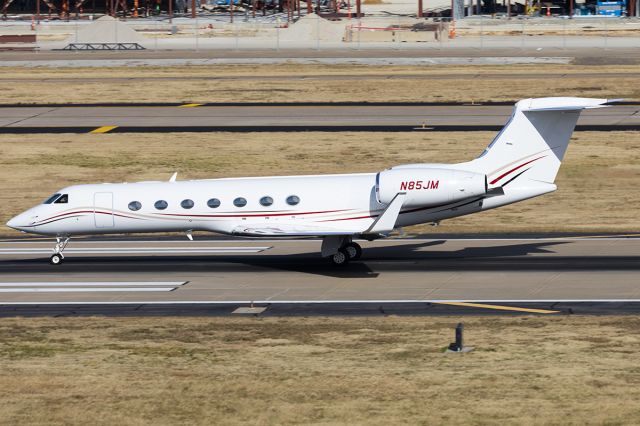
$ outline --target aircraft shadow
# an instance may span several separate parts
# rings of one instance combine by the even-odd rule
[[[153,273],[174,272],[197,273],[220,272],[250,272],[267,273],[275,271],[286,271],[338,278],[375,278],[385,272],[490,271],[596,271],[600,270],[617,271],[640,271],[640,256],[531,256],[536,254],[555,253],[552,247],[567,243],[546,241],[483,247],[468,247],[458,250],[436,250],[436,246],[443,244],[445,239],[429,242],[411,243],[395,246],[365,248],[362,259],[342,268],[332,266],[316,252],[287,255],[258,254],[235,256],[198,256],[186,255],[182,256],[68,257],[63,265],[52,267],[44,258],[34,259],[9,259],[0,261],[0,273],[88,273]]]
[[[169,255],[143,256],[85,256],[79,257],[67,256],[63,264],[55,267],[49,265],[47,259],[0,260],[0,273],[19,272],[88,272],[135,272],[251,272],[257,269],[276,270],[311,274],[337,278],[375,278],[380,274],[371,269],[365,261],[355,261],[344,267],[336,267],[330,264],[328,260],[321,258],[317,251],[307,253],[283,255],[255,254],[238,256],[226,255],[183,255],[173,256]],[[417,243],[398,247],[404,251],[411,251],[442,244],[444,240]],[[378,252],[380,248],[365,249],[367,256],[369,250]]]

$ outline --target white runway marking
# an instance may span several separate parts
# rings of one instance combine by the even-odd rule
[[[64,251],[65,255],[74,254],[228,254],[251,253],[258,253],[269,249],[272,247],[198,247],[194,248],[184,247],[145,247],[109,248],[103,247],[69,248]],[[48,254],[52,253],[52,248],[0,248],[0,255],[42,254]]]
[[[175,290],[188,282],[183,281],[179,282],[0,282],[0,293],[60,293],[91,292],[169,292]]]
[[[91,240],[71,239],[70,245],[112,245],[118,245],[141,244],[151,245],[172,244],[186,244],[179,248],[189,246],[204,248],[230,248],[222,246],[218,247],[219,244],[234,244],[238,247],[243,248],[271,248],[248,245],[240,245],[243,241],[249,244],[255,244],[272,243],[286,241],[290,242],[309,241],[309,240],[284,239],[280,240],[255,239],[241,238],[239,237],[234,239],[224,240],[179,240],[175,239],[171,240],[106,240]],[[22,240],[14,240],[0,239],[0,244],[10,244],[14,245],[28,244],[49,245],[55,244],[55,238],[39,239],[41,238],[31,238]],[[216,244],[214,245],[205,245],[207,244]]]
[[[0,288],[7,287],[115,287],[113,286],[122,287],[136,287],[153,286],[157,287],[162,286],[166,286],[177,287],[186,284],[186,281],[176,282],[108,282],[103,282],[0,282]]]
[[[83,292],[169,292],[175,290],[175,287],[143,287],[139,288],[123,287],[105,287],[101,288],[93,287],[78,287],[74,288],[70,287],[52,287],[48,288],[42,287],[40,288],[0,288],[0,293],[60,293]]]
[[[105,301],[101,302],[89,301],[73,301],[55,302],[51,301],[37,302],[0,302],[0,306],[3,305],[129,305],[138,304],[159,305],[214,304],[227,305],[274,304],[342,304],[361,303],[365,304],[396,303],[435,303],[433,304],[443,303],[553,303],[640,303],[640,299],[511,299],[500,300],[496,299],[439,299],[435,300],[419,299],[401,299],[397,300],[389,299],[377,300],[277,300],[195,300],[190,301],[186,300],[164,301]]]

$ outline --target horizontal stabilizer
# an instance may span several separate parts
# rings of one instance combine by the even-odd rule
[[[536,98],[523,100],[517,103],[517,107],[522,111],[577,111],[585,109],[603,108],[615,102],[617,100],[584,98],[558,97],[552,97],[550,98]]]

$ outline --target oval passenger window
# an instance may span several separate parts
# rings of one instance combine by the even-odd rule
[[[269,206],[273,204],[273,198],[268,196],[265,196],[260,199],[260,204],[263,206]]]
[[[137,211],[141,209],[142,206],[140,202],[136,201],[133,201],[128,204],[128,208],[133,211]]]

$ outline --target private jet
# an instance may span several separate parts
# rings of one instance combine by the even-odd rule
[[[612,101],[601,99],[557,97],[521,100],[517,102],[507,123],[480,156],[470,161],[456,164],[425,163],[400,165],[375,173],[232,178],[178,181],[175,174],[168,181],[74,185],[60,190],[38,205],[11,219],[6,226],[28,233],[56,237],[56,243],[49,262],[56,266],[64,262],[63,252],[72,236],[123,233],[184,232],[190,240],[192,231],[206,231],[244,237],[322,238],[321,255],[336,265],[344,265],[361,257],[362,249],[355,239],[371,240],[386,237],[396,228],[425,223],[437,224],[444,220],[500,207],[556,191],[555,179],[581,111],[587,109],[607,107]]]

